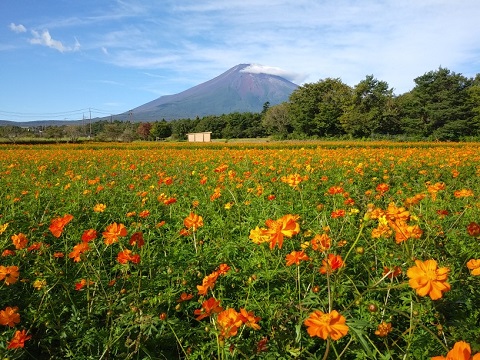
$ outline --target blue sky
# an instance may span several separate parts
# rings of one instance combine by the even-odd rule
[[[316,82],[327,77],[340,78],[352,87],[368,75],[387,82],[397,95],[409,91],[414,85],[413,79],[441,66],[471,78],[480,72],[480,1],[473,0],[209,0],[0,0],[0,120],[28,121],[40,119],[70,120],[99,116],[121,113],[162,96],[177,93],[208,80],[241,63],[262,64],[267,72],[278,73],[298,84]]]

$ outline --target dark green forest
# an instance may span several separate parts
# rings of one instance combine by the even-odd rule
[[[345,84],[338,78],[328,78],[301,86],[291,94],[289,101],[273,106],[266,102],[261,113],[235,113],[191,119],[182,119],[170,121],[143,122],[101,121],[83,125],[52,126],[39,129],[27,129],[10,126],[0,127],[0,137],[7,138],[13,141],[20,136],[55,138],[67,138],[73,141],[86,137],[102,141],[158,140],[162,139],[185,140],[187,133],[210,131],[213,139],[255,138],[268,136],[277,139],[317,139],[324,138],[422,140],[455,141],[480,139],[480,73],[474,78],[469,78],[441,67],[414,79],[413,90],[397,96],[387,82],[376,79],[373,75],[368,75],[354,87]]]

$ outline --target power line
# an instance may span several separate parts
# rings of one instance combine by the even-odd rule
[[[77,117],[81,119],[84,113],[87,112],[92,113],[94,116],[101,117],[113,115],[111,111],[94,108],[84,108],[82,109],[73,110],[58,112],[46,112],[42,113],[24,112],[17,112],[2,110],[0,110],[0,117],[11,118],[16,118],[14,119],[23,118],[29,119],[36,118],[63,119]]]

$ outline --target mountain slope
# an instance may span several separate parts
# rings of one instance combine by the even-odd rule
[[[174,95],[164,96],[133,109],[131,115],[129,111],[121,115],[132,117],[137,121],[148,121],[165,119],[170,120],[184,118],[192,118],[210,115],[218,115],[236,112],[260,112],[267,101],[272,105],[287,101],[290,95],[298,86],[282,77],[263,73],[254,73],[248,72],[250,64],[240,64],[230,69],[224,73],[206,82]]]

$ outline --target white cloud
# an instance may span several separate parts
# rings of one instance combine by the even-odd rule
[[[11,30],[16,33],[23,33],[27,31],[27,30],[24,25],[20,24],[17,25],[13,23],[10,23],[9,27],[10,29]]]
[[[78,40],[79,39],[75,38],[75,45],[74,45],[72,50],[75,51],[81,50],[80,49],[81,45]]]
[[[35,27],[57,32],[61,28],[64,34],[71,29],[73,34],[82,34],[82,50],[101,62],[128,69],[141,69],[149,74],[155,73],[170,80],[153,84],[168,93],[183,89],[172,88],[172,83],[176,82],[187,88],[212,78],[240,63],[258,63],[272,66],[253,65],[248,71],[270,73],[284,77],[296,83],[315,82],[328,77],[337,78],[353,86],[370,74],[394,87],[399,94],[413,88],[413,79],[441,66],[473,77],[479,68],[480,50],[478,43],[480,28],[476,25],[480,16],[479,0],[462,0],[460,4],[446,0],[359,1],[355,0],[322,1],[314,0],[231,0],[224,2],[216,0],[164,0],[161,7],[156,0],[113,0],[107,5],[63,15]],[[78,50],[81,43],[67,44],[54,40],[46,30],[43,34],[35,33],[31,42],[52,48],[62,52]],[[11,23],[11,30],[21,26]]]
[[[75,51],[79,50],[80,44],[75,37],[75,45],[72,47],[64,46],[62,42],[57,40],[54,40],[51,36],[48,30],[44,30],[41,34],[34,30],[31,31],[33,38],[29,39],[31,44],[36,44],[46,46],[53,49],[60,51],[60,52]]]
[[[306,76],[290,71],[285,70],[278,67],[266,66],[258,64],[252,64],[247,67],[241,70],[241,72],[244,72],[257,74],[261,73],[279,76],[291,81],[300,83],[304,80]]]

